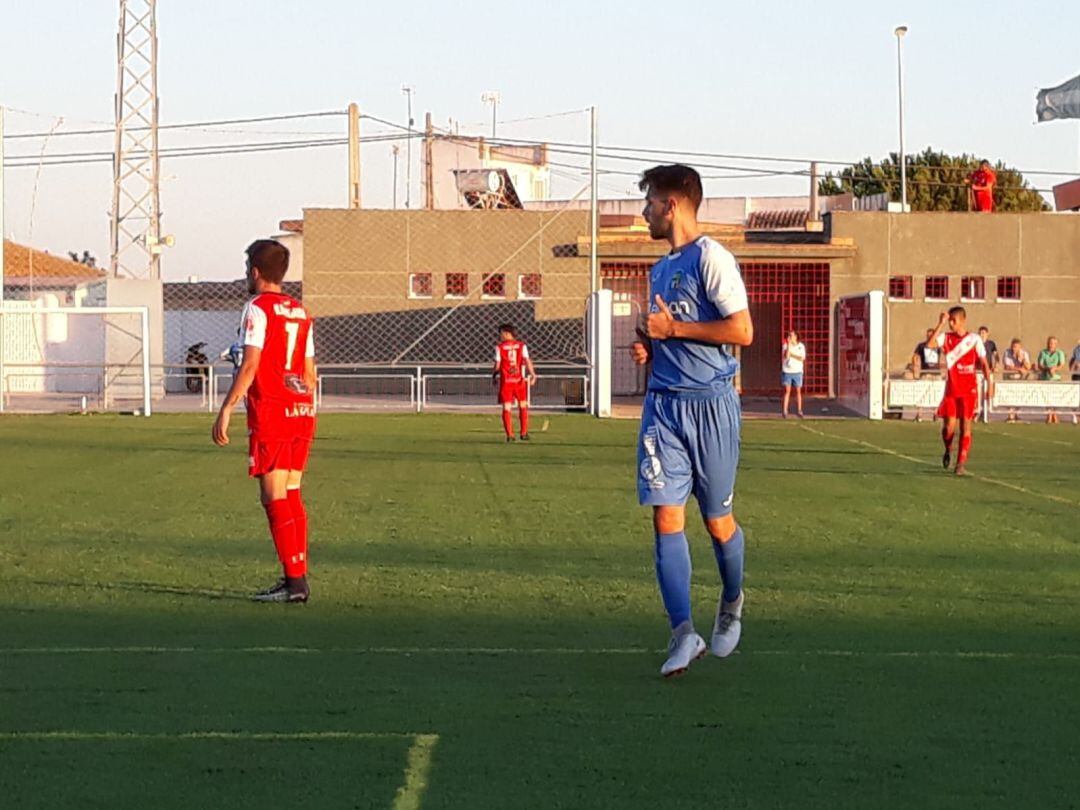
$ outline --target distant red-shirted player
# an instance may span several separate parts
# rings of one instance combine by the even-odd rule
[[[514,442],[512,407],[516,400],[519,410],[520,438],[525,441],[529,440],[528,425],[529,395],[529,387],[536,382],[536,374],[526,344],[516,338],[514,327],[508,323],[499,327],[500,343],[496,346],[493,376],[499,387],[498,401],[502,406],[502,420],[507,442]]]
[[[943,365],[947,370],[945,392],[936,414],[943,419],[942,437],[945,448],[942,460],[943,467],[948,470],[951,460],[952,446],[958,421],[961,435],[955,470],[956,475],[964,475],[972,439],[972,427],[978,407],[979,389],[976,371],[980,368],[987,384],[987,396],[993,396],[993,382],[984,344],[979,335],[966,330],[966,312],[963,307],[956,306],[943,313],[928,342],[942,350]],[[942,333],[946,323],[952,331]]]
[[[970,174],[966,180],[970,186],[974,209],[979,212],[992,212],[994,205],[993,193],[996,182],[996,175],[988,160],[982,160],[978,169]]]
[[[228,430],[231,412],[245,396],[249,441],[249,476],[259,479],[261,500],[269,521],[271,533],[284,576],[274,585],[253,595],[256,602],[307,602],[310,592],[307,580],[307,513],[299,490],[315,429],[314,391],[316,379],[312,322],[301,303],[282,292],[281,285],[289,264],[289,250],[275,240],[258,240],[247,247],[247,290],[255,296],[246,304],[242,317],[243,359],[211,431],[215,443],[221,447],[229,443]]]

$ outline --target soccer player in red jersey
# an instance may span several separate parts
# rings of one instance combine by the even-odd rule
[[[994,387],[983,341],[977,333],[969,332],[966,327],[966,310],[957,305],[942,313],[937,325],[927,342],[942,350],[946,372],[945,392],[936,414],[943,419],[942,437],[945,448],[941,464],[947,470],[950,464],[953,443],[958,421],[961,435],[955,470],[956,475],[964,475],[972,439],[972,427],[978,406],[979,391],[976,370],[981,369],[987,385],[987,397],[992,396]],[[942,332],[947,323],[951,331]]]
[[[519,409],[520,437],[524,442],[529,440],[528,425],[529,387],[536,382],[535,370],[525,343],[517,340],[514,327],[509,324],[504,324],[499,327],[500,341],[496,348],[493,375],[499,386],[498,402],[502,405],[502,420],[507,442],[514,442],[512,411],[513,404],[516,400]]]
[[[979,212],[992,212],[994,205],[993,194],[996,183],[996,175],[988,160],[983,159],[977,170],[971,173],[965,181],[970,186],[975,210]]]
[[[314,391],[316,380],[312,321],[301,303],[282,292],[282,282],[288,268],[289,250],[275,240],[257,240],[247,248],[247,290],[254,295],[244,308],[242,319],[243,359],[212,429],[213,442],[221,447],[229,444],[228,428],[232,411],[245,396],[249,441],[249,476],[259,479],[261,499],[284,575],[276,584],[254,595],[254,601],[297,603],[307,602],[310,592],[306,578],[308,553],[307,516],[300,490],[301,483],[315,429]]]

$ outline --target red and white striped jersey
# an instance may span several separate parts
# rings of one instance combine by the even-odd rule
[[[944,350],[944,360],[947,371],[946,394],[965,395],[977,390],[978,386],[976,373],[980,365],[979,360],[986,358],[985,345],[977,333],[970,332],[960,335],[955,332],[938,334],[935,344],[938,348]]]

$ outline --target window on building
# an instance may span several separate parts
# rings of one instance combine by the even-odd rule
[[[961,300],[966,301],[981,301],[985,300],[985,277],[981,276],[968,276],[961,279]]]
[[[1001,301],[1017,301],[1021,300],[1021,276],[1003,276],[997,278],[997,299]]]
[[[925,300],[947,301],[949,298],[949,280],[948,276],[927,276],[925,280]]]
[[[484,298],[505,298],[506,294],[505,285],[505,273],[493,273],[484,277],[483,282],[482,294]]]
[[[467,296],[469,291],[469,282],[468,273],[460,272],[451,272],[446,274],[445,279],[446,289],[445,296],[448,298],[463,298]]]
[[[912,300],[913,294],[912,276],[891,276],[889,280],[889,298],[892,300]]]
[[[431,298],[433,293],[433,284],[432,273],[413,273],[409,275],[409,298]]]
[[[531,273],[519,275],[519,284],[518,297],[522,299],[537,299],[542,297],[542,276],[538,273]]]

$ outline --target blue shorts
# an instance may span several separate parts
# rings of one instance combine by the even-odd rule
[[[737,393],[730,387],[719,394],[697,398],[650,392],[645,398],[638,444],[638,492],[640,504],[649,506],[684,505],[692,492],[698,501],[701,512],[707,519],[731,514],[740,448],[741,409]]]
[[[796,388],[801,388],[803,385],[803,373],[790,373],[782,372],[781,381],[782,386],[792,386]]]

